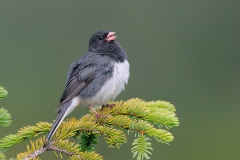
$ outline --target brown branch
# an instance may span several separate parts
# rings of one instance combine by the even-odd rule
[[[41,147],[41,148],[35,151],[31,154],[24,158],[22,159],[25,160],[29,160],[38,156],[42,154],[47,151],[47,148],[45,148]]]
[[[45,147],[41,147],[41,148],[35,151],[26,157],[21,160],[32,160],[30,159],[35,158],[40,155],[47,151],[51,150],[61,152],[59,153],[63,153],[69,156],[73,156],[74,155],[78,156],[78,158],[83,158],[81,159],[86,160],[82,157],[79,156],[81,155],[75,155],[77,154],[68,151],[64,149],[57,147],[53,145],[49,144],[49,145]]]

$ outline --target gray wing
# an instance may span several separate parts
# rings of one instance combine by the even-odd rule
[[[97,68],[97,65],[95,64],[89,64],[83,67],[80,64],[76,63],[71,67],[71,69],[69,73],[67,83],[64,91],[60,100],[60,104],[58,110],[58,112],[61,108],[62,104],[63,104],[78,95],[95,77],[95,72]]]

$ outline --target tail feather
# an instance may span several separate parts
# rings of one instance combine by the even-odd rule
[[[59,114],[56,120],[55,120],[51,129],[49,132],[45,142],[45,145],[49,143],[52,137],[62,122],[63,120],[66,116],[65,114],[65,117],[63,112],[59,113]]]
[[[54,134],[57,130],[60,125],[66,116],[78,105],[80,101],[78,103],[74,103],[77,101],[73,99],[74,100],[71,100],[67,102],[62,105],[58,115],[52,126],[52,127],[49,132],[47,136],[46,140],[44,144],[44,147],[46,147],[50,141]]]

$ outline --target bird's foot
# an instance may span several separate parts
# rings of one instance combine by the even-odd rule
[[[96,119],[95,121],[97,121],[102,118],[106,118],[110,116],[107,114],[101,114],[97,113],[97,111],[89,104],[87,104],[87,105],[93,113],[95,115]],[[113,105],[114,105],[114,104],[113,103]]]
[[[112,108],[116,106],[115,104],[106,104],[102,105],[102,107],[101,111],[105,108]]]

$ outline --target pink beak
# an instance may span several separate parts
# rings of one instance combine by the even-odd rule
[[[106,41],[109,42],[115,40],[117,36],[113,36],[115,35],[115,32],[109,32],[106,38]]]

